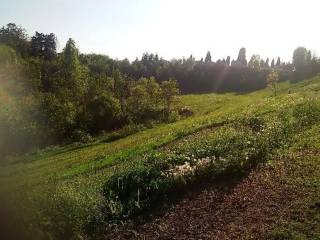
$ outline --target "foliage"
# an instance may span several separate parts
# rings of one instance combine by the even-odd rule
[[[44,58],[45,60],[49,60],[53,59],[56,55],[56,37],[53,33],[47,34],[36,32],[34,36],[32,37],[31,42],[31,55],[34,56]]]
[[[260,68],[260,62],[261,60],[259,55],[252,55],[252,56],[248,64],[248,66],[256,70],[260,70],[261,66]]]
[[[85,142],[90,139],[89,135],[97,135],[104,131],[108,131],[133,123],[147,123],[151,121],[161,122],[170,118],[175,114],[173,106],[174,94],[178,94],[177,87],[172,80],[168,86],[174,89],[168,90],[164,81],[162,90],[156,79],[152,77],[134,81],[119,71],[119,66],[124,66],[125,62],[119,64],[103,56],[95,55],[81,56],[73,38],[68,40],[61,54],[56,54],[56,38],[53,33],[47,34],[36,32],[29,43],[24,30],[11,23],[6,28],[2,28],[0,32],[0,42],[5,44],[0,45],[0,72],[1,82],[6,83],[1,86],[4,100],[2,104],[7,104],[0,116],[3,122],[2,127],[2,136],[7,136],[11,143],[5,143],[5,139],[1,139],[1,149],[6,149],[5,154],[29,150],[51,144],[58,144],[73,141]],[[23,136],[32,136],[36,141],[31,141],[27,144],[17,144],[21,141],[25,141]],[[24,41],[28,52],[22,54],[20,47]],[[21,125],[21,129],[17,126],[14,131],[9,130],[15,125]],[[13,121],[11,119],[19,119],[23,124]],[[18,103],[23,104],[18,107]],[[21,54],[22,58],[17,53]]]
[[[166,113],[167,119],[172,111],[173,105],[174,104],[176,100],[176,96],[179,94],[179,90],[177,82],[174,80],[171,79],[167,81],[163,81],[161,84],[161,92],[162,98],[164,99],[165,105]]]
[[[19,26],[13,23],[10,23],[0,29],[0,44],[4,44],[10,47],[16,51],[19,55],[25,57],[27,56],[29,52],[28,47],[29,49],[29,44],[27,38],[26,30]]]

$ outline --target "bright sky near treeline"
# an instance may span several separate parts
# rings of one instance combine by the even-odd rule
[[[320,33],[319,29],[320,1],[316,0],[217,0],[89,0],[84,1],[72,0],[0,0],[0,25],[6,25],[9,21],[25,27],[29,35],[33,35],[35,31],[57,34],[60,51],[69,37],[74,39],[81,52],[106,54],[113,58],[134,60],[145,52],[157,53],[166,59],[189,57],[191,53],[198,59],[205,56],[206,52],[210,49],[213,60],[224,58],[229,55],[234,59],[241,47],[246,47],[248,61],[252,54],[259,54],[264,58],[275,58],[279,55],[283,61],[291,61],[293,49],[299,46],[304,46],[320,55]]]

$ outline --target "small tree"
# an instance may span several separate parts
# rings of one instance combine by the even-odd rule
[[[260,70],[260,61],[261,63],[260,56],[258,55],[254,55],[256,54],[252,55],[252,56],[248,64],[248,66],[256,70]]]
[[[277,84],[279,80],[279,76],[278,72],[273,69],[272,69],[270,73],[268,74],[266,78],[268,86],[271,88],[274,94],[275,97],[277,93]]]
[[[172,109],[172,105],[174,104],[176,96],[179,94],[179,90],[177,81],[171,79],[167,81],[163,81],[161,84],[162,97],[163,97],[165,104],[165,110],[168,118]]]

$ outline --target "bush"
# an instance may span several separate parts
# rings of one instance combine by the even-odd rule
[[[80,130],[76,130],[72,132],[71,140],[75,142],[86,143],[91,142],[93,140],[92,136],[88,133],[84,131]]]
[[[189,117],[193,115],[194,113],[191,108],[187,107],[183,107],[178,110],[178,114],[183,117]]]

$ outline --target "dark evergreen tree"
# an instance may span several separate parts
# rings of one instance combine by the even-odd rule
[[[53,33],[47,34],[36,32],[34,36],[31,39],[31,53],[33,56],[42,57],[46,60],[50,60],[54,58],[56,55],[56,37]]]
[[[271,67],[269,65],[269,58],[267,58],[265,63],[265,67],[267,68]]]
[[[274,61],[275,63],[274,59],[272,59],[271,64],[271,68],[274,68],[275,64]]]
[[[230,63],[230,56],[227,56],[226,61],[226,63],[229,67]]]
[[[295,81],[299,81],[306,77],[308,74],[307,75],[307,70],[309,54],[306,48],[302,47],[298,47],[298,48],[294,50],[293,57],[293,63],[295,70]]]
[[[246,66],[247,65],[246,54],[246,50],[245,48],[241,48],[239,51],[238,58],[237,57],[237,62],[241,64]]]
[[[208,51],[205,58],[205,62],[207,63],[211,62],[211,55],[210,51]]]

